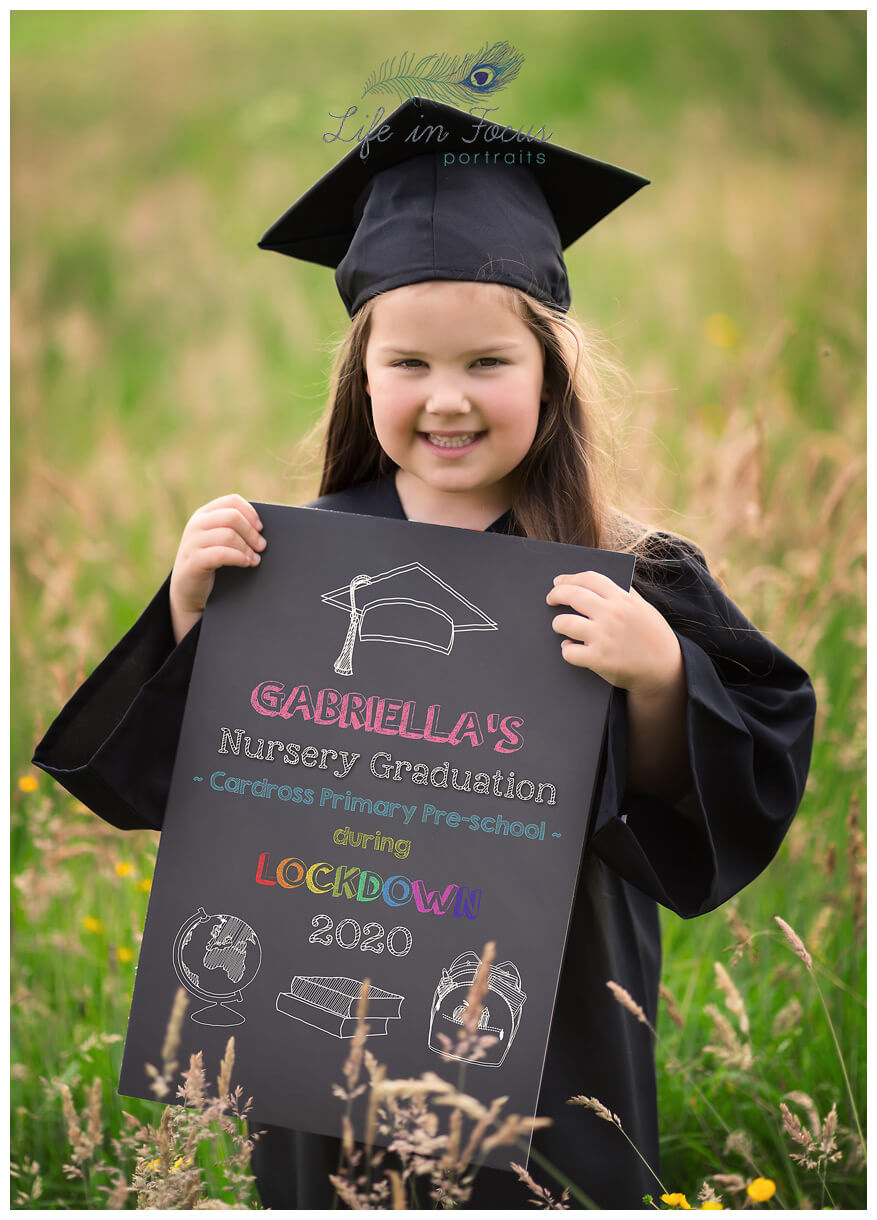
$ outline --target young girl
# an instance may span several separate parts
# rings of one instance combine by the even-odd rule
[[[497,163],[497,150],[518,134],[414,98],[388,119],[389,135],[353,151],[263,238],[263,247],[330,264],[353,322],[333,374],[320,497],[312,507],[634,551],[638,560],[631,592],[588,570],[560,573],[546,596],[565,661],[595,671],[612,684],[605,760],[577,887],[537,1109],[554,1121],[532,1145],[603,1208],[637,1207],[654,1181],[613,1124],[565,1104],[574,1093],[594,1096],[620,1116],[626,1131],[654,1168],[658,1159],[655,1061],[650,1032],[618,1005],[604,984],[619,982],[655,1021],[661,959],[657,902],[687,918],[713,909],[758,875],[775,854],[802,797],[809,762],[815,702],[807,675],[753,627],[713,581],[697,548],[669,535],[644,531],[604,503],[587,406],[595,367],[579,327],[564,315],[570,300],[561,249],[644,183],[641,178],[544,144]],[[229,494],[196,511],[184,531],[171,575],[141,618],[67,705],[38,748],[34,760],[101,816],[122,828],[161,826],[200,621],[219,566],[256,566],[270,542],[251,503]],[[258,1124],[253,1165],[263,1202],[273,1208],[330,1208],[339,1141]],[[526,1207],[528,1194],[511,1174],[482,1170],[470,1206],[496,1209]],[[407,143],[426,118],[449,132],[438,153]],[[553,1185],[531,1162],[533,1176]]]

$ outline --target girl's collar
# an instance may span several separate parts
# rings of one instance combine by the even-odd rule
[[[395,510],[392,515],[401,519],[408,520],[397,491],[395,477],[395,473],[391,473],[384,481],[388,488],[388,499],[392,499],[392,505]],[[507,534],[511,532],[511,513],[509,509],[487,527],[483,532],[493,532]]]

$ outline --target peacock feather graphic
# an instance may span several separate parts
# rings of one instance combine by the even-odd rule
[[[400,102],[414,96],[421,96],[452,105],[466,106],[492,95],[516,78],[525,59],[510,43],[504,41],[490,45],[485,43],[478,51],[464,56],[432,55],[417,59],[412,51],[384,61],[378,70],[370,75],[365,84],[362,97],[372,93],[393,93]]]

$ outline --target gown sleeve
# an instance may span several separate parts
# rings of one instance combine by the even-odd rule
[[[760,874],[773,859],[802,799],[810,762],[816,701],[808,675],[748,621],[709,575],[702,553],[665,535],[667,558],[637,565],[637,590],[658,608],[676,632],[682,653],[687,691],[687,737],[693,787],[675,807],[627,788],[627,720],[625,691],[614,688],[610,704],[604,777],[597,801],[590,848],[626,881],[686,919],[714,910]]]
[[[174,763],[201,624],[197,623],[176,646],[170,617],[169,576],[140,618],[67,703],[38,745],[32,760],[97,815],[120,829],[162,828]],[[391,477],[303,505],[382,516],[404,517]]]
[[[170,618],[169,576],[139,619],[67,703],[36,748],[33,764],[45,771],[96,814],[120,829],[161,829],[200,626],[199,622],[176,646]]]

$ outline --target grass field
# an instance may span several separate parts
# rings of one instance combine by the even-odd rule
[[[323,410],[331,345],[347,321],[328,272],[256,251],[260,234],[337,156],[320,138],[348,105],[395,107],[393,99],[361,99],[362,81],[386,57],[406,51],[459,53],[505,38],[527,59],[498,104],[502,122],[548,127],[554,140],[646,174],[653,184],[568,253],[575,311],[610,338],[633,380],[617,425],[620,498],[633,514],[695,538],[738,605],[812,674],[820,704],[811,778],[799,817],[773,866],[729,907],[693,922],[664,918],[666,1007],[659,1023],[663,1183],[693,1200],[703,1180],[717,1174],[726,1206],[740,1205],[739,1183],[762,1175],[778,1185],[768,1207],[865,1207],[865,1170],[856,1125],[865,1126],[864,709],[865,415],[865,14],[857,12],[262,12],[15,12],[12,16],[12,361],[13,393],[12,982],[14,1207],[102,1207],[100,1163],[126,1169],[111,1148],[128,1112],[155,1123],[158,1107],[120,1099],[114,1090],[156,842],[153,834],[114,832],[28,766],[33,747],[63,702],[139,613],[170,567],[185,520],[200,503],[232,489],[252,499],[300,503],[316,480],[295,461],[296,442]],[[81,1109],[93,1080],[94,1157],[84,1175],[71,1179],[61,1084]],[[807,1169],[779,1111],[783,1098],[814,1136]],[[217,1166],[207,1179],[214,1196],[252,1206],[255,1198]],[[785,918],[813,955],[812,975],[772,918]]]

